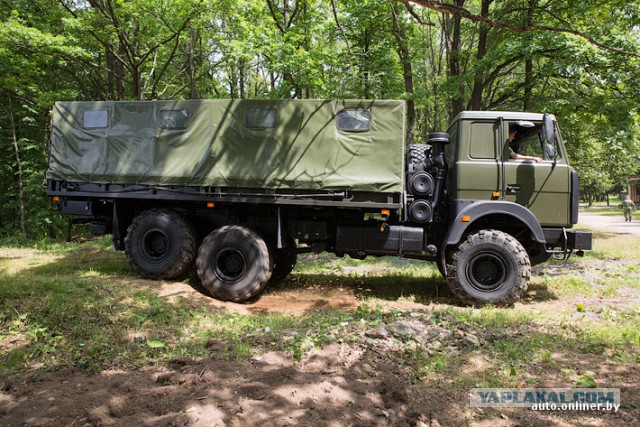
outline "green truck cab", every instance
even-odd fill
[[[557,122],[552,115],[514,112],[467,112],[459,113],[448,129],[451,142],[445,149],[449,172],[447,178],[449,222],[441,253],[449,284],[454,293],[463,300],[474,303],[481,302],[488,292],[492,294],[493,302],[509,302],[517,299],[516,294],[524,292],[529,282],[531,266],[547,261],[552,255],[566,260],[575,249],[580,256],[583,250],[591,249],[592,238],[590,233],[569,231],[578,221],[578,205],[579,201],[578,176],[569,164]],[[516,282],[516,287],[498,287],[499,282],[508,283]],[[514,151],[521,152],[527,159],[512,158]],[[513,141],[508,141],[511,132]]]
[[[258,295],[270,281],[286,277],[295,266],[299,252],[327,252],[359,258],[390,255],[436,262],[456,297],[469,304],[512,304],[524,294],[529,283],[531,267],[553,256],[564,258],[591,248],[591,234],[569,230],[577,221],[578,195],[577,175],[570,167],[554,116],[528,113],[462,112],[445,133],[431,133],[426,144],[405,145],[405,105],[403,101],[359,100],[194,100],[186,101],[61,102],[54,105],[47,193],[71,222],[92,222],[94,234],[112,234],[114,249],[125,252],[133,269],[144,278],[177,279],[195,269],[205,290],[214,298],[240,302]],[[511,159],[517,151],[527,158],[540,157],[539,161]]]

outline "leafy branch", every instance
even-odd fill
[[[539,31],[571,34],[582,38],[591,44],[608,51],[618,54],[640,58],[640,53],[634,52],[619,48],[600,42],[588,34],[574,29],[539,25],[518,25],[499,20],[477,15],[462,7],[434,0],[398,0],[403,3],[413,3],[431,10],[445,14],[457,16],[474,22],[505,29],[521,33],[533,31]]]

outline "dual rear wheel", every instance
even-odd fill
[[[126,253],[129,261],[135,271],[143,277],[151,279],[175,279],[186,275],[195,267],[203,288],[214,298],[238,302],[247,300],[261,293],[269,281],[283,279],[293,270],[297,260],[296,253],[285,249],[272,249],[256,231],[243,226],[223,226],[211,232],[198,247],[197,232],[187,217],[176,211],[168,209],[151,209],[137,216],[127,231],[126,242]],[[295,242],[289,241],[289,247],[295,246]]]

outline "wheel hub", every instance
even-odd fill
[[[247,269],[247,262],[246,255],[238,249],[234,248],[224,248],[216,254],[214,266],[217,274],[222,280],[229,282],[236,282],[242,279]]]
[[[166,234],[159,230],[148,230],[143,237],[142,241],[143,243],[144,249],[143,253],[148,260],[153,261],[160,261],[167,255],[169,246],[169,240]]]
[[[468,278],[473,287],[480,291],[486,292],[490,291],[494,291],[500,288],[504,283],[506,276],[507,269],[504,260],[494,254],[488,253],[483,253],[473,258],[469,265],[468,272]]]

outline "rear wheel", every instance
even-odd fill
[[[194,262],[197,246],[197,233],[188,219],[178,212],[167,209],[151,209],[137,216],[128,229],[125,241],[125,251],[132,268],[143,277],[153,279],[175,279],[187,274]]]
[[[493,304],[498,305],[510,305],[519,299],[526,291],[529,284],[531,272],[531,265],[527,252],[519,242],[510,235],[498,230],[481,230],[468,236],[451,256],[447,266],[447,282],[453,294],[464,302],[475,305]]]
[[[267,245],[263,239],[253,230],[240,226],[225,226],[211,232],[204,240],[199,249],[196,261],[197,273],[202,285],[212,297],[223,300],[239,302],[247,300],[259,294],[267,284],[272,274],[272,263]]]

